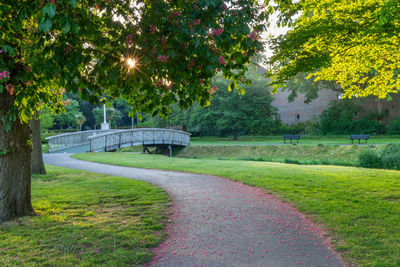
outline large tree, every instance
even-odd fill
[[[249,58],[263,47],[258,40],[258,32],[262,31],[264,16],[254,0],[227,1],[213,0],[188,1],[184,0],[161,1],[157,0],[80,0],[1,0],[0,5],[0,162],[0,222],[34,213],[31,203],[30,168],[31,142],[29,120],[44,106],[57,111],[63,110],[62,91],[77,93],[82,98],[95,102],[105,96],[114,97],[122,96],[133,106],[132,113],[143,111],[165,114],[170,104],[177,102],[184,108],[197,101],[206,106],[210,99],[210,80],[220,68],[225,76],[234,82],[243,78]]]
[[[195,104],[188,109],[183,111],[173,105],[167,120],[155,119],[156,127],[175,126],[179,126],[188,127],[188,131],[198,132],[201,134],[233,134],[236,141],[239,133],[246,134],[270,134],[277,126],[275,118],[277,114],[276,109],[272,105],[273,98],[266,86],[268,81],[262,78],[254,65],[249,70],[246,75],[248,79],[252,81],[251,85],[245,87],[245,94],[243,91],[233,90],[228,91],[229,82],[218,75],[214,78],[212,83],[215,93],[209,106],[205,108],[201,108],[198,104]]]
[[[371,95],[381,98],[389,97],[391,93],[398,93],[400,86],[398,76],[400,69],[400,43],[399,39],[400,25],[400,0],[367,0],[359,1],[337,0],[323,0],[315,1],[303,0],[297,1],[289,0],[276,0],[275,11],[279,11],[279,24],[292,27],[287,33],[271,41],[275,52],[271,60],[273,64],[272,75],[277,86],[291,79],[300,73],[305,72],[317,80],[335,81],[344,91],[344,97],[361,97]]]

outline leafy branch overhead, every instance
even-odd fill
[[[400,42],[398,36],[400,29],[400,0],[367,0],[363,1],[327,0],[311,1],[303,0],[292,3],[285,0],[278,0],[276,8],[280,11],[280,24],[293,27],[288,33],[271,40],[275,53],[271,61],[275,66],[270,74],[275,80],[275,86],[281,85],[291,78],[302,72],[309,73],[309,77],[314,77],[316,81],[320,80],[333,81],[339,84],[344,91],[344,97],[361,97],[371,95],[381,98],[390,98],[390,94],[399,92],[400,82],[398,78],[400,63]]]
[[[0,94],[8,94],[12,96],[13,104],[4,116],[6,121],[14,122],[17,118],[24,122],[28,121],[36,111],[46,106],[58,111],[63,109],[61,91],[78,93],[81,98],[96,102],[105,95],[114,98],[122,96],[133,106],[133,111],[167,113],[169,104],[177,102],[183,107],[189,107],[194,101],[207,106],[212,92],[210,86],[211,78],[219,71],[234,82],[245,79],[246,66],[252,56],[263,48],[257,33],[264,29],[266,15],[253,0],[229,1],[205,0],[196,1],[191,4],[184,0],[161,1],[61,0],[47,0],[17,1],[5,0],[0,3],[0,71],[6,71],[0,80]]]

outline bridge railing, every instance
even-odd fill
[[[169,129],[155,128],[143,128],[139,129],[127,130],[122,130],[117,132],[100,134],[95,136],[89,136],[90,152],[100,152],[114,150],[121,147],[125,147],[137,145],[161,145],[184,146],[188,146],[190,143],[190,136],[191,134],[187,132]]]
[[[120,130],[113,129],[111,130],[93,130],[76,132],[57,135],[55,136],[47,137],[44,139],[48,140],[49,148],[49,152],[53,152],[64,149],[68,147],[80,146],[84,144],[88,144],[89,142],[89,137],[92,136],[107,133],[119,131],[122,131]]]

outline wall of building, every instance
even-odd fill
[[[330,101],[337,99],[337,93],[331,90],[324,89],[319,92],[319,97],[308,104],[304,103],[305,99],[306,99],[304,94],[300,94],[295,98],[293,102],[288,102],[288,97],[290,93],[285,91],[279,91],[273,95],[274,99],[272,105],[278,108],[280,116],[281,121],[285,124],[289,124],[289,125],[300,122],[304,122],[308,120],[312,120],[317,117],[327,108]]]
[[[384,99],[377,100],[377,99],[373,97],[369,97],[360,99],[353,100],[357,102],[363,107],[364,111],[360,113],[360,118],[365,116],[370,112],[377,112],[385,115],[380,122],[387,124],[392,120],[400,116],[400,95],[398,94],[393,96],[391,101]]]
[[[290,93],[285,91],[279,91],[273,95],[274,99],[272,105],[278,108],[281,120],[285,124],[291,125],[292,124],[312,120],[319,116],[328,106],[332,100],[338,99],[337,92],[326,89],[319,92],[319,97],[308,104],[304,103],[305,99],[306,99],[304,94],[299,94],[293,102],[288,102],[288,97]],[[381,121],[382,123],[387,124],[392,120],[400,116],[400,94],[392,96],[391,102],[385,99],[378,100],[374,97],[369,97],[357,99],[352,99],[357,103],[361,104],[363,111],[358,114],[354,114],[356,119],[364,117],[370,112],[376,112],[385,114]]]

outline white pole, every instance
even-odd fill
[[[103,104],[104,114],[104,123],[108,123],[106,121],[106,108],[105,104]]]

